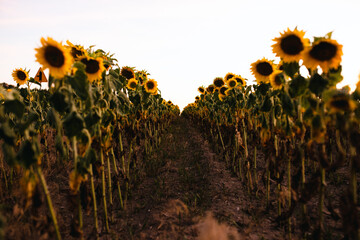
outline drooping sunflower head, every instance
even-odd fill
[[[273,52],[285,62],[297,62],[302,58],[302,54],[304,50],[309,44],[309,40],[305,38],[304,37],[305,33],[304,31],[300,31],[295,28],[292,32],[289,28],[283,33],[281,33],[280,32],[281,36],[272,40],[276,42],[276,43],[272,45],[273,51]]]
[[[135,79],[133,78],[129,80],[127,84],[127,88],[131,90],[136,90],[138,83],[139,82]]]
[[[41,42],[42,46],[36,49],[36,61],[40,63],[43,67],[43,69],[49,69],[50,75],[56,78],[63,78],[67,72],[69,72],[71,66],[73,61],[69,50],[65,48],[62,44],[49,37],[46,39],[41,37]]]
[[[104,70],[105,72],[105,68],[103,65],[103,58],[99,57],[95,59],[95,58],[85,56],[79,60],[85,65],[85,72],[88,78],[89,82],[93,82],[93,81],[101,79],[102,73]]]
[[[205,92],[205,88],[201,86],[199,87],[198,88],[198,92],[202,94],[206,93]]]
[[[238,85],[245,86],[246,84],[246,80],[242,77],[239,75],[237,75],[233,78],[237,81]]]
[[[13,78],[16,82],[17,84],[22,85],[26,83],[29,79],[29,77],[28,72],[21,68],[19,68],[15,69],[12,73]]]
[[[349,95],[341,94],[337,94],[333,96],[326,102],[326,105],[329,109],[331,114],[332,113],[345,112],[349,111],[353,111],[356,107],[356,103],[351,99]]]
[[[230,89],[235,88],[238,82],[237,81],[234,76],[233,78],[229,79],[226,83],[226,84]]]
[[[74,60],[78,60],[84,56],[88,55],[87,54],[87,53],[83,46],[79,45],[75,45],[71,43],[71,42],[67,40],[68,41],[66,41],[68,45],[66,47],[70,49],[70,52]]]
[[[224,78],[225,83],[226,82],[235,76],[235,74],[229,72],[229,73],[226,74]]]
[[[267,83],[268,83],[270,75],[273,73],[275,68],[273,63],[265,58],[262,59],[257,61],[251,64],[251,69],[252,73],[255,77],[258,84],[262,83],[260,82]]]
[[[224,78],[218,77],[216,77],[213,81],[213,83],[215,87],[216,88],[220,88],[225,85],[225,83],[223,79]]]
[[[206,89],[206,91],[210,94],[214,93],[215,88],[213,84],[210,84]]]
[[[125,78],[129,80],[130,79],[135,78],[135,74],[133,69],[131,67],[126,66],[122,67],[122,68],[120,72],[121,75],[125,77]]]
[[[278,90],[282,88],[285,82],[285,78],[283,72],[284,71],[277,70],[276,69],[272,75],[270,75],[270,83],[272,87],[274,90]]]
[[[148,79],[145,83],[144,85],[146,92],[151,93],[156,93],[157,91],[157,82],[153,79]]]
[[[337,69],[341,62],[343,53],[342,48],[343,46],[339,44],[336,40],[322,38],[322,39],[315,41],[312,46],[307,48],[304,52],[303,60],[303,64],[309,69],[314,70],[319,66],[322,68],[323,72],[327,73],[331,69]]]

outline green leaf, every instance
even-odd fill
[[[328,87],[329,83],[328,81],[318,74],[316,73],[315,75],[310,78],[309,88],[311,92],[316,93],[314,94],[319,95]]]
[[[84,120],[80,114],[74,111],[73,111],[63,120],[63,124],[65,132],[66,135],[71,138],[80,134],[82,130],[85,126]]]
[[[283,65],[283,69],[286,74],[286,75],[290,76],[293,80],[294,75],[299,71],[299,67],[300,67],[298,62],[289,62],[291,63],[284,62]]]
[[[305,78],[299,75],[289,82],[289,93],[292,98],[300,96],[305,93],[308,87],[309,83]]]
[[[272,103],[269,96],[266,96],[264,100],[260,110],[263,112],[269,112],[271,110],[272,104]]]
[[[5,100],[4,104],[4,108],[6,113],[14,113],[17,118],[21,119],[25,111],[25,106],[23,102],[18,99],[15,99],[11,100]]]
[[[67,79],[71,86],[74,90],[77,95],[83,100],[87,99],[89,96],[89,83],[87,79],[87,77],[85,73],[85,70],[78,69],[75,74],[74,78],[69,78]]]
[[[261,93],[260,94],[264,96],[268,94],[267,93],[270,88],[270,84],[262,83],[258,86],[257,90]]]
[[[290,116],[294,116],[294,113],[295,111],[293,103],[290,97],[287,93],[283,92],[280,96],[281,101],[284,113]]]
[[[20,163],[27,169],[29,169],[31,165],[36,164],[40,156],[40,148],[37,141],[35,141],[25,140],[21,145],[16,157],[19,162]]]
[[[5,122],[0,124],[0,138],[4,140],[5,142],[6,143],[14,147],[15,143],[16,136],[13,130],[9,125],[8,122]]]
[[[69,102],[69,98],[66,93],[61,91],[57,91],[51,95],[49,100],[50,100],[51,103],[55,110],[61,113],[63,113],[69,109],[70,109],[71,103]]]
[[[341,65],[336,69],[330,69],[328,73],[327,72],[327,76],[329,81],[329,86],[337,86],[335,85],[343,80],[343,77],[341,73],[342,71],[342,67]]]

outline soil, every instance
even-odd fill
[[[199,129],[188,120],[181,118],[175,120],[162,137],[161,146],[149,156],[140,156],[143,160],[144,172],[139,180],[130,193],[125,210],[121,210],[115,189],[113,195],[114,204],[109,206],[110,217],[110,232],[105,234],[102,214],[101,201],[98,202],[99,212],[100,239],[252,239],[287,239],[286,230],[275,220],[276,214],[275,210],[269,211],[264,204],[264,194],[258,194],[249,193],[246,185],[228,169],[222,156],[214,152],[211,146]],[[51,221],[47,215],[46,203],[42,194],[39,207],[30,206],[25,209],[23,200],[17,186],[13,186],[11,194],[12,198],[3,196],[2,211],[7,221],[5,232],[5,239],[55,239],[54,231]],[[65,164],[60,168],[51,167],[57,157],[52,156],[49,160],[49,167],[44,170],[55,209],[57,213],[60,229],[63,239],[74,239],[73,219],[75,215],[71,197],[69,193],[68,178],[71,168],[71,163]],[[84,239],[96,239],[93,223],[93,215],[90,207],[88,211],[84,211]],[[300,235],[296,230],[293,234],[293,239],[300,239]],[[258,153],[259,165],[264,157],[262,153]],[[101,184],[96,182],[97,190]]]

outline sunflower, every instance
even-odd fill
[[[12,74],[13,78],[16,82],[17,84],[22,85],[26,83],[29,79],[29,77],[28,72],[21,68],[17,68],[19,69],[15,69]]]
[[[157,82],[153,79],[148,79],[145,83],[144,85],[146,92],[151,93],[156,93],[157,91]]]
[[[170,100],[166,103],[169,105],[173,105],[173,104]]]
[[[135,78],[135,74],[133,69],[127,66],[125,66],[121,69],[120,74],[123,76],[127,79],[129,80],[130,79]]]
[[[74,60],[78,60],[82,57],[87,55],[86,51],[83,46],[79,45],[75,45],[71,43],[71,42],[67,40],[66,43],[67,41],[68,46],[67,46],[70,50],[70,52]]]
[[[92,82],[96,80],[101,79],[102,72],[105,71],[105,67],[103,65],[103,58],[99,57],[95,59],[95,58],[85,56],[79,60],[86,66],[85,68],[85,72],[88,78],[89,82]]]
[[[43,67],[43,69],[49,69],[50,74],[56,78],[60,78],[64,77],[67,72],[69,71],[73,61],[69,50],[65,48],[62,44],[56,41],[49,37],[46,39],[41,37],[41,42],[42,46],[36,49],[36,61],[40,63]]]
[[[237,75],[233,78],[237,81],[238,85],[245,86],[246,84],[246,80],[242,77],[239,75]]]
[[[227,94],[228,96],[227,91],[229,88],[225,86],[222,86],[219,90],[219,95],[222,95],[227,96]]]
[[[136,90],[138,83],[139,82],[135,79],[133,78],[129,80],[127,84],[127,88],[132,90]]]
[[[237,81],[234,76],[233,78],[229,79],[226,83],[227,85],[230,89],[235,88],[238,82]]]
[[[302,57],[302,53],[304,50],[309,44],[309,40],[305,38],[304,37],[305,33],[304,31],[300,31],[296,28],[292,31],[288,28],[284,33],[281,33],[280,32],[281,36],[272,40],[276,42],[276,43],[272,45],[273,51],[273,52],[285,62],[298,62]]]
[[[201,97],[197,96],[195,98],[196,101],[200,100],[200,98]]]
[[[148,78],[147,79],[147,75],[145,71],[141,71],[137,72],[137,77],[141,85],[142,85],[146,82]]]
[[[204,94],[205,92],[204,86],[203,88],[202,86],[198,88],[199,93]]]
[[[285,80],[283,72],[284,71],[276,70],[270,76],[270,83],[273,89],[276,90],[281,89],[283,87]]]
[[[327,101],[326,105],[330,110],[331,113],[336,113],[346,111],[353,111],[356,107],[356,103],[347,95],[342,94],[338,94],[333,96]]]
[[[206,91],[210,94],[214,93],[215,88],[213,84],[210,84],[206,89]]]
[[[221,88],[224,84],[225,86],[225,83],[223,79],[224,78],[218,77],[216,77],[213,81],[213,83],[216,89],[217,88]]]
[[[275,68],[273,63],[265,58],[262,59],[257,61],[251,64],[251,69],[252,73],[255,77],[258,84],[262,83],[260,82],[268,83],[270,75],[274,72],[274,68]]]
[[[226,74],[224,78],[225,83],[226,82],[232,78],[235,77],[235,74],[229,72],[229,73]]]
[[[328,39],[322,39],[315,42],[312,46],[307,48],[304,52],[303,59],[303,63],[308,69],[315,70],[319,65],[322,69],[326,73],[331,69],[337,69],[341,62],[341,58],[343,54],[342,49],[343,46],[339,44],[336,40]]]

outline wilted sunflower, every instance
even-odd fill
[[[136,90],[138,83],[138,81],[137,80],[133,78],[134,79],[130,79],[127,84],[127,88],[132,90]]]
[[[101,79],[102,72],[106,69],[105,68],[103,65],[103,58],[99,57],[95,59],[95,58],[85,56],[79,60],[86,66],[85,68],[85,72],[88,78],[89,82],[92,82],[96,80]]]
[[[205,91],[204,87],[200,86],[202,87],[198,87],[198,92],[202,94],[206,93],[205,92]]]
[[[273,52],[285,62],[298,62],[302,57],[302,53],[304,50],[309,44],[309,40],[305,38],[304,37],[305,33],[304,31],[300,31],[296,28],[292,31],[288,28],[284,33],[281,33],[280,32],[281,36],[272,40],[276,42],[276,43],[272,45],[273,51]]]
[[[29,77],[28,72],[21,68],[17,68],[19,69],[15,69],[12,74],[13,78],[16,82],[17,84],[22,85],[26,83],[29,79]]]
[[[144,85],[146,92],[151,93],[156,93],[157,91],[157,82],[153,79],[148,79],[145,83]]]
[[[125,78],[129,80],[130,79],[135,78],[135,74],[133,69],[129,67],[126,66],[122,67],[122,68],[120,72],[121,75],[125,77]]]
[[[42,46],[36,49],[36,61],[42,65],[44,70],[49,69],[50,74],[56,78],[60,78],[64,77],[67,72],[69,71],[72,64],[72,58],[69,50],[65,48],[62,44],[56,41],[49,37],[46,39],[41,37],[41,42]]]
[[[331,113],[336,113],[346,111],[352,111],[356,108],[356,104],[351,98],[350,100],[350,96],[343,94],[339,94],[332,96],[326,103],[326,105],[330,110]]]
[[[268,83],[270,75],[274,72],[274,64],[270,61],[265,58],[262,59],[257,61],[251,64],[251,69],[252,73],[255,77],[258,84],[262,83],[260,82]]]
[[[342,49],[343,46],[339,44],[336,40],[328,39],[321,39],[316,42],[310,47],[307,48],[304,52],[303,60],[303,64],[309,69],[314,70],[319,66],[322,68],[323,72],[327,73],[331,69],[337,69],[341,62],[341,58],[343,54]]]
[[[213,84],[210,84],[206,89],[207,92],[211,94],[214,93],[215,88]]]
[[[224,78],[225,83],[226,82],[235,76],[235,74],[229,72],[229,73],[226,74]]]
[[[71,43],[71,42],[67,40],[66,43],[67,41],[68,46],[67,46],[70,50],[70,52],[74,60],[78,60],[82,57],[87,55],[86,51],[83,46],[79,45],[75,45]]]
[[[225,83],[223,79],[224,78],[218,77],[216,77],[213,81],[213,83],[216,88],[220,88],[225,85]]]
[[[239,75],[237,75],[233,78],[237,81],[238,85],[245,86],[246,84],[246,80],[242,77]]]
[[[238,83],[234,77],[230,79],[226,82],[226,83],[229,88],[231,89],[236,87],[237,83]]]
[[[270,83],[273,89],[276,90],[281,89],[283,87],[285,80],[284,76],[283,71],[277,70],[275,70],[273,74],[270,75]]]

